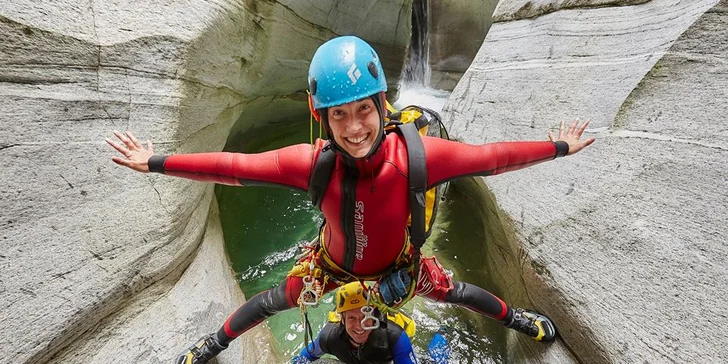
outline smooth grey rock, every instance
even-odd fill
[[[492,22],[499,22],[533,18],[560,10],[580,8],[602,7],[609,6],[625,6],[641,4],[652,0],[508,0],[499,2],[497,7],[494,12]]]
[[[94,330],[85,333],[72,344],[54,357],[50,362],[76,363],[171,363],[177,355],[202,336],[217,331],[221,323],[245,300],[231,270],[224,248],[223,236],[219,219],[217,202],[212,202],[203,240],[191,263],[180,277],[166,277],[138,294],[117,313],[101,321]],[[265,362],[284,362],[276,355],[269,332],[263,324],[246,333],[247,340],[236,340],[216,358],[218,363]]]
[[[726,1],[697,1],[655,0],[637,6],[562,10],[530,20],[494,23],[483,47],[445,106],[444,117],[450,125],[451,133],[472,144],[500,140],[544,139],[549,128],[577,117],[593,119],[586,135],[597,137],[596,143],[578,155],[486,180],[512,224],[521,246],[511,247],[514,256],[503,258],[508,266],[497,280],[525,288],[518,295],[555,320],[563,339],[546,351],[565,345],[582,363],[639,362],[725,362],[728,358],[720,348],[728,344],[728,338],[719,328],[728,325],[723,299],[728,285],[725,238],[728,220],[725,186],[728,179],[728,137],[722,120],[728,111],[727,20]],[[516,355],[520,362],[557,362],[527,348]],[[514,267],[525,273],[517,281],[513,277]]]
[[[219,0],[165,3],[63,1],[47,2],[20,0],[0,5],[0,144],[0,162],[3,166],[0,218],[0,321],[0,357],[12,363],[45,363],[56,354],[78,361],[112,362],[127,355],[125,349],[142,349],[114,334],[100,334],[92,344],[72,343],[85,332],[106,333],[103,322],[123,326],[130,338],[146,337],[156,344],[162,338],[182,338],[181,334],[166,332],[171,323],[185,321],[180,310],[177,317],[157,317],[153,326],[144,326],[159,308],[146,295],[166,285],[157,282],[178,277],[192,260],[205,232],[212,196],[210,185],[155,175],[141,175],[116,167],[109,159],[115,153],[101,141],[115,129],[136,131],[140,139],[153,138],[158,154],[222,150],[230,130],[248,103],[259,97],[298,97],[305,88],[308,61],[320,43],[336,34],[355,32],[371,23],[367,34],[400,34],[409,27],[409,9],[406,1],[380,1],[369,12],[353,11],[355,2],[320,1],[302,17],[297,6],[276,2],[242,2]],[[403,63],[408,35],[376,38],[382,58],[394,69]],[[190,333],[196,335],[223,321],[204,324],[193,316],[188,319]],[[81,352],[78,360],[59,351],[70,344],[98,352]],[[166,356],[181,345],[176,342],[160,348],[153,358]],[[387,76],[396,84],[398,72]],[[316,22],[319,18],[328,21],[323,27]],[[239,339],[248,342],[254,332]]]
[[[355,35],[368,41],[381,57],[389,88],[394,90],[398,88],[399,78],[404,66],[405,56],[409,46],[411,31],[411,14],[412,0],[377,0],[364,3],[352,0],[344,1],[329,0],[325,1],[299,0],[285,0],[280,3],[306,22],[312,25],[313,30],[308,30],[312,35],[317,37],[319,44],[335,35]],[[306,68],[298,77],[306,78],[309,61],[313,55],[314,47],[311,53],[297,60],[304,63]],[[286,32],[297,32],[302,30],[288,28]],[[279,37],[290,37],[289,33],[281,33]]]

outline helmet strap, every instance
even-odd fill
[[[321,122],[321,115],[320,115],[318,110],[313,107],[313,102],[312,97],[310,92],[308,92],[308,103],[309,109],[313,117],[316,121]]]

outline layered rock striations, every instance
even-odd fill
[[[3,166],[0,218],[0,320],[0,357],[13,363],[166,362],[200,335],[216,329],[242,300],[229,267],[219,265],[223,256],[212,185],[155,175],[142,175],[117,167],[110,160],[113,151],[102,142],[114,130],[134,130],[140,139],[153,139],[157,153],[220,151],[229,133],[248,103],[267,98],[289,98],[304,107],[308,61],[319,44],[338,34],[356,34],[371,41],[382,55],[392,84],[396,85],[409,38],[410,1],[380,1],[363,11],[360,3],[329,1],[312,4],[292,1],[270,2],[211,0],[161,3],[74,1],[41,2],[22,0],[0,5],[0,161]],[[252,340],[259,332],[250,332],[237,341],[221,363],[254,362],[267,348]]]
[[[452,133],[470,143],[527,139],[541,140],[563,120],[592,119],[585,135],[597,141],[582,153],[527,169],[486,179],[514,232],[518,247],[488,247],[493,259],[503,262],[500,279],[512,291],[505,299],[540,309],[554,319],[563,338],[549,348],[512,337],[510,357],[521,362],[722,362],[728,359],[718,348],[728,345],[728,338],[715,329],[728,323],[722,300],[728,286],[726,237],[728,222],[726,186],[728,165],[728,137],[723,119],[728,111],[728,1],[699,1],[655,0],[637,5],[621,6],[600,5],[557,10],[525,19],[502,9],[518,9],[522,1],[503,1],[495,12],[505,19],[518,19],[494,23],[477,57],[455,89],[443,113]],[[569,351],[574,359],[557,354]]]

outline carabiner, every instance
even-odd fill
[[[306,306],[316,306],[319,301],[319,295],[313,285],[314,281],[314,276],[308,275],[303,277],[304,287],[301,292],[299,298],[302,304]]]
[[[380,325],[379,319],[373,316],[374,307],[366,305],[368,306],[364,306],[359,310],[364,314],[364,318],[361,321],[361,328],[368,331],[378,329]],[[372,320],[372,325],[366,325],[367,320]]]

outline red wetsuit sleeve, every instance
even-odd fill
[[[466,176],[487,176],[520,169],[553,159],[558,155],[565,155],[569,148],[564,142],[536,141],[490,143],[482,145],[473,145],[431,137],[422,137],[426,152],[428,183],[429,188],[456,178]]]
[[[211,182],[229,185],[277,185],[297,189],[307,190],[312,163],[313,150],[310,144],[300,144],[271,151],[255,154],[231,153],[225,152],[209,153],[181,154],[166,156],[155,156],[149,159],[150,171],[206,182]]]

